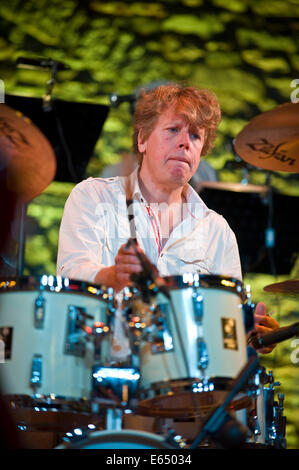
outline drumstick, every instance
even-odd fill
[[[132,179],[130,175],[129,176],[125,176],[125,188],[126,202],[128,219],[129,223],[130,233],[130,238],[127,243],[128,247],[133,240],[136,245],[137,244],[136,229],[134,217],[133,204],[133,196]]]
[[[137,240],[136,231],[133,208],[133,200],[132,181],[130,177],[126,177],[126,202],[128,214],[128,218],[130,227],[130,234],[131,236],[126,245],[129,246],[133,243],[136,249],[136,253],[141,263],[143,271],[146,277],[153,281],[157,286],[162,293],[169,299],[171,307],[173,311],[174,322],[175,322],[178,338],[181,348],[183,356],[183,360],[186,368],[187,376],[190,376],[190,372],[189,365],[186,354],[183,340],[182,339],[180,329],[176,315],[176,311],[171,297],[166,286],[164,286],[159,278],[159,273],[156,267],[148,259],[145,254],[139,252],[137,248],[138,243]]]
[[[130,237],[127,242],[126,247],[133,246],[135,247],[135,252],[140,262],[143,269],[145,275],[154,282],[157,283],[157,279],[158,273],[157,269],[149,260],[146,256],[137,249],[138,244],[136,231],[134,211],[133,202],[133,198],[132,179],[130,176],[126,178],[126,182],[125,186],[127,211],[129,224],[130,233]]]

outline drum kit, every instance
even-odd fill
[[[186,274],[162,278],[162,284],[149,276],[145,284],[136,283],[123,290],[121,304],[112,288],[52,275],[4,277],[0,281],[0,379],[2,395],[9,409],[23,446],[29,448],[86,449],[143,449],[286,448],[283,394],[279,393],[272,372],[260,366],[256,351],[248,346],[246,336],[253,327],[254,306],[249,288],[236,279],[216,275]],[[41,193],[55,176],[55,156],[48,141],[27,118],[5,105],[1,105],[0,147],[5,159],[9,188],[16,191],[20,200],[28,202]],[[299,121],[298,104],[284,104],[254,119],[235,139],[235,149],[242,159],[262,168],[277,171],[298,172]],[[113,356],[117,312],[121,309],[123,332],[130,347],[126,360],[119,361]],[[264,287],[266,292],[299,294],[299,280],[291,280]],[[290,335],[298,334],[298,324],[292,330]]]

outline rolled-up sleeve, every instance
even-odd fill
[[[88,281],[93,282],[98,271],[104,267],[102,260],[103,244],[105,237],[105,225],[103,217],[100,224],[101,214],[101,207],[100,203],[96,204],[86,189],[79,184],[73,189],[68,198],[65,205],[60,227],[57,260],[57,275],[68,278]]]

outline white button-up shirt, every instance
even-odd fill
[[[217,274],[242,280],[239,253],[235,235],[223,217],[207,207],[191,186],[187,185],[184,195],[186,202],[183,206],[183,217],[181,222],[175,226],[165,244],[161,243],[162,234],[159,219],[155,214],[155,205],[148,205],[141,192],[138,181],[138,169],[130,175],[133,204],[132,208],[138,242],[150,260],[158,269],[161,276],[179,275],[188,272],[197,272],[201,274]],[[115,257],[121,245],[130,238],[130,233],[126,200],[126,177],[114,177],[112,178],[88,178],[75,186],[66,202],[60,228],[57,264],[57,275],[74,279],[93,282],[98,271],[115,263]]]

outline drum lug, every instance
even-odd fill
[[[30,382],[32,387],[35,389],[41,386],[42,384],[42,355],[40,354],[34,354],[33,357],[32,361],[31,376]]]
[[[84,308],[71,305],[68,308],[65,346],[64,353],[66,354],[73,355],[79,357],[84,357],[86,350],[85,338],[84,329],[85,319],[89,318],[93,318],[86,313]]]
[[[106,429],[112,431],[118,431],[122,429],[122,425],[123,413],[122,409],[116,408],[108,408],[106,412]]]
[[[202,323],[203,315],[203,297],[196,289],[192,295],[193,309],[195,317],[195,321],[200,324]]]
[[[43,329],[44,327],[45,313],[45,300],[44,296],[41,294],[36,298],[34,306],[34,325],[36,329]]]
[[[276,401],[274,411],[276,427],[277,431],[277,440],[279,445],[276,447],[285,448],[286,448],[286,438],[285,440],[286,432],[286,418],[283,414],[284,408],[284,394],[279,392],[278,397],[278,404]]]
[[[198,368],[202,370],[207,368],[209,363],[208,349],[207,346],[206,342],[201,338],[198,338],[197,343],[198,363]]]
[[[245,292],[243,295],[243,304],[242,304],[245,332],[247,333],[253,330],[254,326],[254,317],[255,305],[252,301],[251,294],[251,290],[250,285],[247,285],[246,288]]]
[[[173,429],[169,429],[167,434],[165,437],[165,442],[177,449],[181,449],[186,447],[187,445],[187,440],[185,439],[181,436],[176,433]]]
[[[193,292],[192,297],[193,309],[194,315],[194,319],[196,323],[198,328],[197,349],[197,367],[202,370],[206,369],[209,364],[209,358],[207,345],[202,336],[202,329],[203,321],[204,307],[203,296],[197,287]]]
[[[258,436],[261,436],[261,430],[260,426],[256,409],[256,402],[254,408],[254,409],[249,412],[248,417],[248,426],[250,431],[252,432],[255,444],[257,442]]]
[[[168,304],[160,304],[156,306],[154,314],[154,319],[152,325],[152,329],[149,336],[151,343],[151,350],[153,354],[170,351],[173,350],[173,338],[170,330],[168,314]]]

